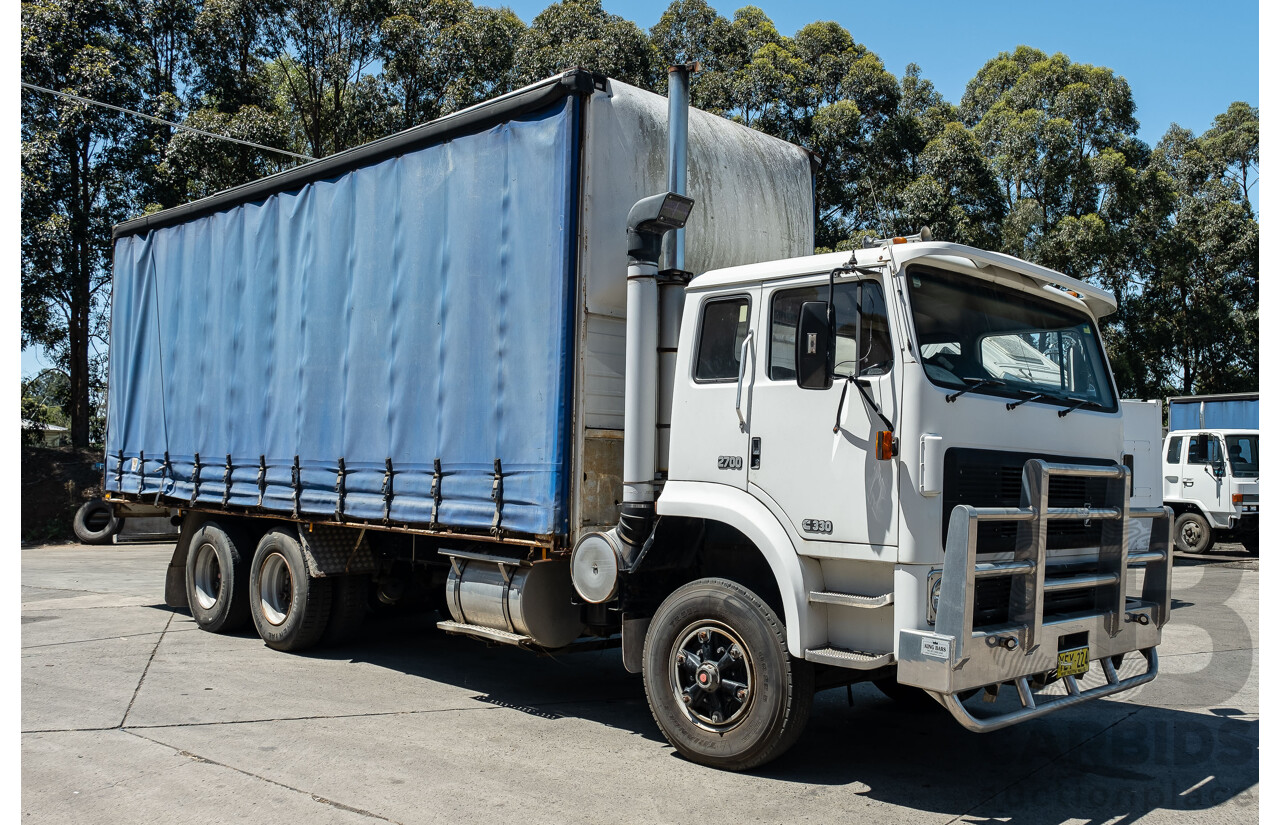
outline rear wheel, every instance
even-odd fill
[[[209,520],[196,530],[190,541],[185,570],[185,580],[188,606],[198,626],[204,630],[217,633],[231,632],[244,626],[249,621],[248,540],[240,529]]]
[[[298,539],[290,528],[274,528],[266,533],[258,543],[250,574],[250,612],[259,635],[268,646],[282,651],[299,651],[315,645],[324,633],[330,612],[332,589],[332,581],[326,578],[309,578]]]
[[[657,724],[671,744],[689,760],[730,771],[754,768],[782,754],[797,740],[807,721],[815,689],[812,664],[789,655],[784,627],[772,609],[750,590],[728,579],[708,578],[689,583],[672,593],[657,610],[646,636],[643,657],[643,677],[649,705]]]
[[[1189,511],[1179,515],[1175,522],[1174,529],[1175,544],[1178,550],[1185,553],[1198,554],[1206,553],[1213,546],[1213,536],[1211,527],[1205,518],[1199,512]]]

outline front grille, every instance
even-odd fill
[[[977,507],[1022,507],[1022,471],[1026,461],[1035,458],[1050,462],[1104,466],[1115,465],[1114,461],[1032,453],[965,448],[951,448],[944,457],[942,538],[944,545],[951,512],[956,505],[965,504]],[[1049,507],[1105,506],[1106,479],[1070,477],[1052,477],[1049,488]],[[1048,550],[1099,546],[1101,539],[1101,522],[1096,521],[1087,526],[1079,521],[1053,521],[1048,526]],[[985,522],[978,525],[978,554],[1012,552],[1016,546],[1017,522]]]
[[[1020,507],[1026,504],[1022,499],[1022,470],[1026,461],[1035,457],[1049,462],[1106,466],[1115,465],[1113,461],[1031,453],[961,448],[947,450],[944,461],[943,516],[942,532],[944,544],[951,511],[958,503],[979,507]],[[981,578],[974,585],[974,628],[997,625],[1009,622],[1009,600],[1012,576]],[[1050,478],[1049,507],[1106,507],[1106,479],[1055,476]],[[1091,548],[1101,545],[1102,521],[1095,521],[1087,526],[1081,521],[1065,520],[1048,523],[1047,549]],[[977,544],[979,561],[986,554],[1015,550],[1018,522],[983,522],[978,525]],[[1043,595],[1043,617],[1048,618],[1070,612],[1093,609],[1096,603],[1095,590],[1049,592]],[[1071,573],[1095,572],[1096,564],[1073,565]]]

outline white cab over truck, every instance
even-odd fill
[[[442,631],[537,651],[620,644],[624,668],[641,673],[657,725],[686,758],[725,769],[750,769],[786,751],[806,724],[815,688],[869,680],[893,697],[932,697],[970,730],[993,730],[1152,680],[1170,607],[1171,517],[1166,507],[1131,507],[1121,412],[1097,325],[1116,305],[1110,294],[1020,259],[920,236],[879,239],[856,251],[813,255],[811,160],[802,149],[676,104],[664,124],[661,98],[585,72],[571,72],[370,146],[117,228],[106,485],[113,500],[179,508],[185,521],[166,584],[166,599],[213,633],[252,623],[268,646],[289,652],[352,636],[369,605],[417,602],[440,611]],[[1152,521],[1149,546],[1129,547],[1132,520]],[[964,704],[978,690],[996,699],[1000,702]],[[673,73],[673,101],[685,93],[679,71]]]
[[[1176,397],[1168,398],[1169,424],[1163,451],[1163,499],[1176,515],[1175,540],[1178,551],[1191,553],[1207,553],[1218,540],[1240,542],[1250,554],[1258,553],[1259,520],[1259,397],[1257,393],[1232,394]]]

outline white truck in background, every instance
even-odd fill
[[[1196,554],[1209,552],[1218,540],[1239,542],[1251,554],[1258,554],[1259,520],[1259,393],[1173,397],[1168,399],[1169,426],[1163,449],[1163,500],[1175,512],[1175,541],[1178,551]]]

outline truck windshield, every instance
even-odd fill
[[[1239,478],[1258,478],[1258,435],[1235,435],[1229,434],[1225,436],[1227,453],[1231,466],[1232,476]]]
[[[935,385],[1050,404],[1062,403],[1109,411],[1118,409],[1095,324],[1087,315],[1043,298],[956,273],[917,266],[907,269],[913,316],[926,375]]]

